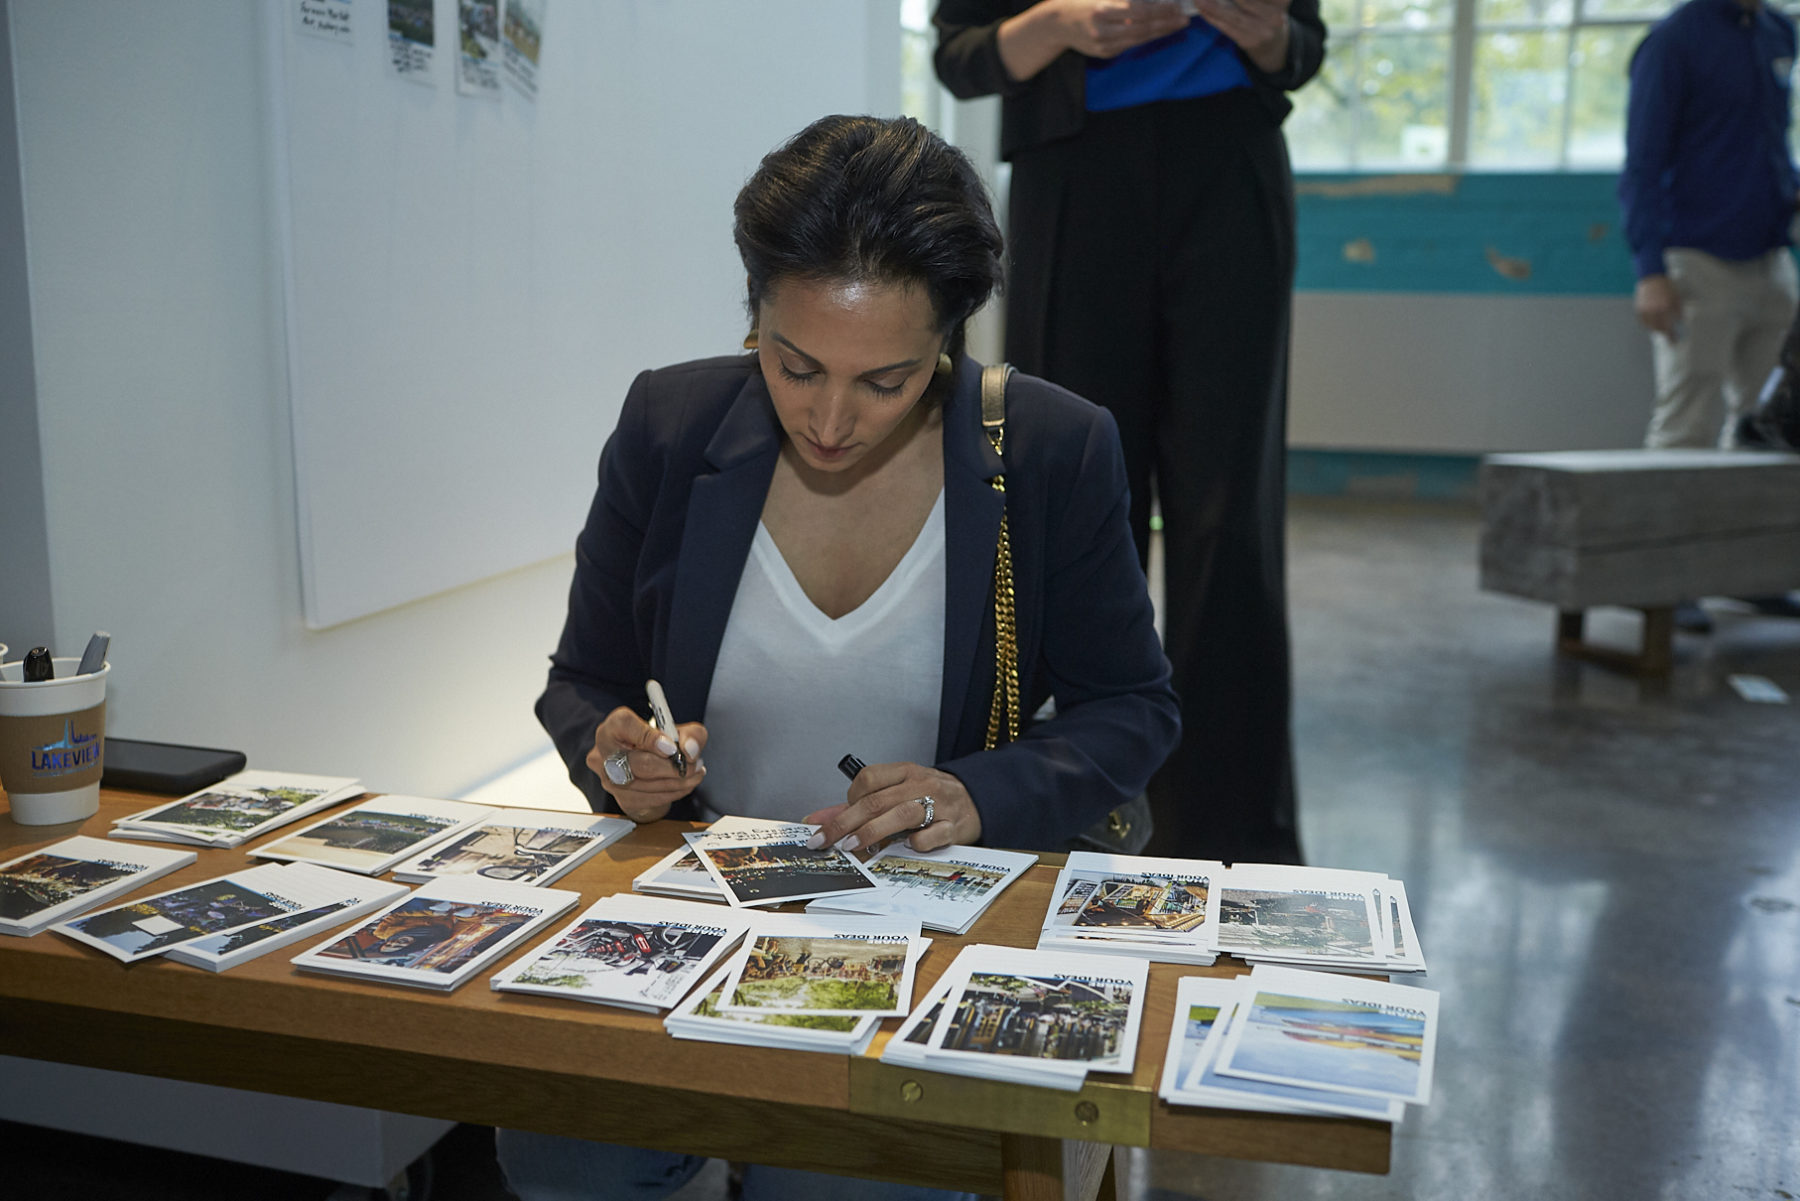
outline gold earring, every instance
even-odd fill
[[[952,373],[954,366],[952,359],[946,352],[941,352],[938,357],[935,370],[937,375],[946,376]]]
[[[744,337],[742,344],[743,348],[747,350],[757,350],[759,343],[759,335],[757,330],[753,329]]]

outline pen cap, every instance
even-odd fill
[[[672,719],[666,695],[658,682],[650,679],[646,684],[646,694],[655,715],[660,718],[666,716]]]

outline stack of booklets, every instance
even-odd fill
[[[363,793],[357,779],[247,769],[190,795],[118,819],[108,835],[115,838],[163,840],[194,845],[234,847]]]
[[[1385,885],[1378,886],[1378,898],[1382,900],[1381,915],[1386,918],[1390,949],[1387,968],[1388,973],[1402,972],[1424,974],[1427,970],[1403,881],[1385,876]]]
[[[721,906],[619,894],[596,901],[558,935],[491,979],[493,989],[576,999],[649,1012],[663,1012],[680,1002],[724,954],[739,942],[751,924],[750,916]]]
[[[308,863],[297,862],[278,866],[278,870],[288,873],[284,881],[305,881],[305,888],[294,890],[307,898],[305,907],[278,918],[180,944],[168,950],[167,958],[219,973],[283,947],[312,938],[397,900],[409,891],[404,884],[388,883]]]
[[[310,873],[297,873],[282,865],[262,864],[62,922],[53,930],[129,963],[159,955],[179,946],[319,908],[339,894],[336,887]]]
[[[452,875],[467,875],[537,886],[550,884],[636,827],[626,818],[519,809],[498,809],[474,827],[448,840],[436,844],[394,867],[395,879],[414,882]]]
[[[1437,1028],[1438,994],[1430,990],[1332,973],[1263,965],[1236,979],[1186,978],[1179,982],[1175,1019],[1158,1093],[1169,1103],[1270,1112],[1337,1114],[1397,1121],[1407,1103],[1423,1105],[1430,1100]]]
[[[1058,878],[1037,945],[1040,950],[1064,950],[1095,954],[1115,954],[1181,964],[1210,965],[1215,961],[1220,909],[1218,882],[1225,869],[1221,862],[1072,852]]]
[[[883,1049],[883,1062],[962,1075],[1077,1091],[1083,1086],[1088,1072],[1129,1073],[1134,1065],[1148,970],[1145,959],[973,944],[966,947]]]
[[[747,831],[715,829],[684,835],[725,899],[733,907],[762,907],[850,893],[876,892],[881,887],[860,860],[848,852],[830,846],[810,848],[806,845],[821,827],[804,823],[785,823]]]
[[[430,880],[405,897],[347,931],[291,959],[302,970],[449,992],[467,981],[519,943],[531,937],[579,902],[579,893],[469,877],[450,877]]]
[[[713,878],[701,862],[691,846],[683,844],[633,879],[632,888],[636,893],[723,904],[724,898]]]
[[[756,918],[741,949],[699,995],[665,1019],[665,1027],[675,1036],[762,1046],[795,1046],[794,1030],[807,1030],[806,1043],[817,1046],[819,1033],[838,1036],[834,1048],[851,1049],[864,1039],[879,1018],[904,1015],[910,1006],[916,965],[928,946],[916,920],[873,915],[767,915]],[[822,1027],[813,1019],[830,1019]],[[801,1019],[795,1022],[764,1019]]]
[[[195,851],[113,844],[98,838],[74,836],[0,865],[0,933],[27,936],[134,890],[196,861]]]
[[[828,1052],[857,1055],[867,1049],[882,1020],[874,1016],[850,1017],[818,1016],[800,1013],[759,1013],[727,1011],[718,1008],[730,968],[721,968],[663,1021],[665,1028],[673,1037],[703,1041],[764,1046],[793,1050]]]
[[[306,861],[367,875],[379,875],[419,853],[476,826],[493,815],[494,809],[464,802],[387,794],[363,803],[249,852],[252,857]]]
[[[1384,974],[1397,971],[1422,972],[1425,966],[1402,885],[1379,873],[1278,865],[1240,864],[1231,867],[1219,886],[1218,950],[1257,963],[1272,963]]]
[[[808,912],[849,912],[906,916],[918,919],[924,928],[959,934],[966,933],[1003,890],[1038,860],[1034,854],[955,845],[930,852],[916,852],[903,843],[894,843],[872,856],[864,865],[881,887],[878,892],[859,892],[816,899],[807,905]]]
[[[723,903],[726,897],[695,851],[694,842],[701,835],[721,837],[757,831],[778,830],[789,824],[734,816],[725,816],[716,820],[704,831],[684,836],[684,845],[672,851],[633,880],[633,891],[649,894]]]

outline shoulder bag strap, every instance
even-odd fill
[[[996,673],[984,749],[993,749],[1002,741],[1016,740],[1020,727],[1020,699],[1015,616],[1015,598],[1007,514],[1003,511],[997,539],[994,575],[996,655]],[[1003,363],[984,366],[981,379],[982,425],[997,456],[1003,456],[1006,385],[1014,368]],[[1005,497],[1005,472],[993,478],[990,485]]]

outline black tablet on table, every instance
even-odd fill
[[[149,741],[107,737],[104,744],[102,785],[107,787],[182,795],[202,789],[244,769],[247,759],[243,752]]]

